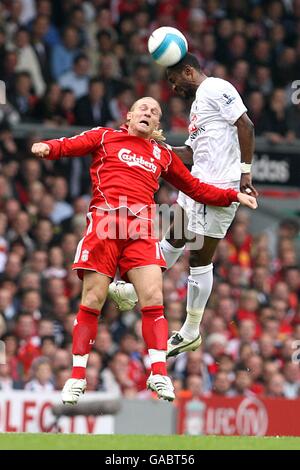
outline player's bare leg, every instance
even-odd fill
[[[170,401],[175,399],[174,388],[170,379],[167,375],[166,362],[168,331],[168,325],[164,313],[162,289],[162,274],[161,269],[157,264],[143,267],[130,270],[127,274],[128,278],[132,283],[138,296],[141,307],[142,317],[142,329],[143,337],[147,347],[151,363],[151,368],[152,372],[147,382],[147,387],[156,392],[159,398]]]
[[[86,368],[89,354],[95,341],[98,329],[98,320],[101,309],[105,301],[109,284],[111,280],[109,277],[92,271],[84,271],[82,298],[78,313],[74,323],[73,336],[73,362],[72,377],[68,379],[62,391],[62,399],[63,403],[76,404],[80,396],[85,392],[86,386]]]

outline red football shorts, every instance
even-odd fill
[[[131,214],[125,209],[107,211],[97,210],[87,213],[87,227],[84,236],[78,244],[76,253],[73,265],[73,269],[77,271],[79,278],[83,279],[83,270],[94,271],[108,276],[114,278],[118,267],[122,278],[126,278],[126,274],[130,269],[151,265],[157,265],[162,268],[166,268],[166,264],[159,246],[159,240],[155,237],[152,221],[139,218]]]

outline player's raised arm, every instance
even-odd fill
[[[195,200],[204,204],[224,207],[228,206],[233,202],[238,202],[253,209],[257,209],[257,202],[255,198],[246,194],[239,193],[233,189],[223,189],[215,187],[215,186],[200,182],[198,178],[193,177],[176,154],[172,153],[172,160],[166,172],[162,173],[162,177],[165,179],[177,188]]]
[[[239,142],[240,146],[241,156],[241,173],[242,171],[241,179],[240,188],[243,193],[247,193],[257,197],[258,193],[255,188],[252,184],[251,169],[252,160],[254,151],[255,141],[254,130],[254,126],[252,122],[246,113],[245,113],[234,123],[237,128]]]
[[[101,145],[102,138],[104,134],[108,129],[103,127],[98,127],[69,138],[54,139],[33,144],[31,152],[38,157],[52,160],[56,160],[62,157],[84,156],[94,151],[97,147]]]

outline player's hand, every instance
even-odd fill
[[[252,184],[252,177],[250,173],[244,173],[241,175],[240,186],[240,191],[243,193],[256,197],[258,197],[258,193],[254,186]]]
[[[50,151],[50,148],[48,144],[41,142],[37,143],[35,143],[32,145],[31,152],[36,156],[40,158],[44,158],[49,155]]]
[[[256,209],[258,206],[256,198],[247,194],[242,194],[244,193],[239,192],[237,196],[239,202],[243,205],[248,207],[252,209]]]

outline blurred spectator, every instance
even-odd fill
[[[57,115],[56,120],[57,124],[64,125],[75,125],[75,110],[76,98],[73,89],[64,88],[61,93],[61,101],[57,111]]]
[[[66,201],[68,193],[68,185],[66,179],[62,177],[55,177],[52,182],[52,186],[51,191],[54,198],[54,205],[53,212],[51,218],[55,225],[60,224],[64,220],[71,217],[73,214],[73,210],[72,206],[68,203]]]
[[[59,35],[55,27],[49,23],[49,19],[50,19],[48,14],[41,14],[36,17],[32,23],[31,36],[31,45],[36,55],[39,65],[40,70],[44,81],[48,84],[52,80],[51,65],[51,45],[58,44],[60,40]],[[42,4],[47,2],[44,0],[38,3]],[[49,1],[48,4],[52,5]]]
[[[8,245],[7,241],[5,237],[5,234],[7,230],[7,217],[5,213],[0,213],[0,273],[3,272],[6,262],[7,259]]]
[[[37,119],[42,119],[46,123],[53,124],[57,123],[59,106],[61,101],[61,88],[57,83],[53,82],[49,84],[45,94],[43,98],[38,102],[35,111]]]
[[[250,82],[250,86],[255,89],[259,89],[261,93],[265,96],[269,97],[271,94],[274,88],[273,79],[270,68],[264,65],[259,65],[255,67],[254,77]]]
[[[0,391],[4,391],[19,390],[23,388],[23,384],[12,379],[12,375],[11,370],[9,364],[0,364]]]
[[[265,99],[263,95],[260,91],[254,91],[249,94],[248,101],[248,113],[250,118],[254,124],[255,128],[255,133],[258,137],[263,134],[267,127],[267,115],[265,109]]]
[[[119,352],[117,352],[110,361],[109,366],[102,371],[101,376],[104,391],[109,391],[113,395],[118,395],[125,391],[127,388],[131,388],[134,384],[133,380],[129,377],[129,358],[127,354]]]
[[[44,278],[58,277],[59,278],[65,278],[67,273],[66,269],[64,267],[64,257],[62,249],[58,246],[54,246],[50,249],[49,254],[49,266],[44,272]],[[59,300],[59,297],[58,299],[55,300]]]
[[[39,18],[48,19],[47,24],[46,33],[42,34],[41,36],[44,40],[47,45],[54,45],[60,42],[60,38],[57,29],[52,21],[53,13],[53,6],[51,0],[38,0],[36,3],[36,20],[41,19]]]
[[[50,362],[47,358],[41,356],[33,361],[31,368],[31,379],[25,386],[25,390],[33,392],[51,391],[54,390],[54,387],[52,379],[52,372]]]
[[[33,360],[40,355],[39,344],[39,339],[36,335],[36,327],[35,322],[32,316],[28,313],[24,313],[19,316],[16,325],[15,333],[20,341],[20,346],[18,350],[18,359],[23,369],[24,376],[26,379]]]
[[[13,298],[13,294],[7,289],[0,288],[0,311],[6,321],[8,322],[12,319],[13,319],[16,313],[16,306],[14,303]]]
[[[13,50],[5,50],[4,55],[3,62],[0,66],[1,74],[1,79],[6,83],[7,89],[7,94],[9,98],[11,92],[13,92],[15,84],[16,77],[17,71],[16,72],[17,60],[18,60],[17,56],[17,52]]]
[[[79,46],[80,48],[84,48],[87,44],[87,39],[86,26],[85,15],[84,10],[81,5],[74,5],[74,7],[71,3],[71,9],[68,16],[68,22],[70,26],[75,28],[77,30],[79,38]]]
[[[121,78],[121,74],[120,65],[118,60],[114,54],[110,53],[102,57],[100,62],[99,69],[99,78],[104,82],[106,90],[106,97],[108,101],[119,93],[124,86],[124,82]]]
[[[248,86],[249,66],[248,62],[244,60],[237,60],[232,68],[232,72],[230,78],[229,76],[229,80],[234,86],[242,96],[246,94]]]
[[[29,120],[33,118],[36,104],[37,100],[36,96],[32,92],[32,82],[30,74],[28,72],[22,71],[16,75],[15,87],[15,91],[11,93],[8,97],[11,103],[19,113],[23,120]]]
[[[39,329],[39,334],[41,337],[41,354],[42,356],[47,358],[51,361],[52,361],[55,355],[57,348],[56,343],[55,345],[55,340],[54,336],[48,335],[49,336],[44,335]],[[51,325],[51,329],[53,325],[53,324],[50,320],[48,325]]]
[[[64,349],[57,349],[54,356],[52,364],[53,369],[55,372],[63,369],[67,369],[70,368],[71,358],[71,353]]]
[[[252,381],[251,375],[250,375],[248,371],[242,368],[241,368],[236,371],[236,374],[233,386],[233,395],[242,396],[253,396],[253,392],[251,391]]]
[[[86,372],[87,386],[89,391],[98,391],[100,387],[99,370],[95,367],[89,365],[87,368]]]
[[[27,30],[22,28],[18,30],[16,36],[15,41],[17,48],[18,58],[17,63],[16,70],[24,72],[25,71],[29,73],[31,77],[35,94],[35,95],[39,97],[43,95],[45,91],[46,85],[42,73],[39,61],[35,52],[30,42],[30,38],[29,34]]]
[[[65,382],[70,378],[71,374],[71,369],[66,368],[62,368],[58,370],[57,371],[55,375],[55,390],[60,391],[61,391],[63,387]]]
[[[62,44],[58,44],[54,46],[52,50],[51,61],[52,68],[51,72],[55,80],[57,80],[66,72],[70,72],[75,58],[79,53],[80,49],[78,48],[79,44],[79,39],[78,32],[76,28],[72,26],[68,26],[64,29],[62,40]]]
[[[188,395],[184,395],[187,396],[191,399],[198,399],[202,396],[204,395],[203,384],[202,378],[198,375],[194,374],[195,375],[189,375],[186,380],[185,388],[188,392]],[[178,390],[176,395],[177,397],[178,395]]]
[[[284,395],[286,398],[295,399],[299,397],[300,385],[300,373],[299,364],[291,361],[285,363],[283,370],[283,375],[285,380],[284,385]]]
[[[188,128],[188,124],[189,122],[185,110],[185,102],[179,97],[175,96],[170,98],[168,110],[168,117],[167,128],[170,132],[179,133],[186,133],[186,129]]]
[[[78,99],[86,95],[88,91],[89,78],[90,72],[90,66],[88,57],[84,54],[79,54],[74,60],[72,69],[66,72],[60,76],[58,82],[62,89],[69,89],[73,91],[76,98]]]
[[[265,129],[265,134],[268,139],[273,143],[278,143],[286,141],[292,141],[293,136],[289,129],[287,125],[286,102],[285,90],[277,88],[273,93],[270,100],[270,109],[268,115],[267,121],[267,125]]]
[[[266,386],[266,393],[265,391],[266,396],[271,397],[284,397],[284,378],[282,374],[275,372],[269,379]]]
[[[231,383],[228,374],[224,372],[218,372],[215,376],[213,387],[211,395],[214,396],[221,396],[223,397],[228,396],[232,396],[234,395],[234,391],[231,387]]]
[[[231,355],[237,360],[241,346],[244,344],[249,344],[254,352],[257,350],[257,344],[255,340],[256,332],[256,324],[254,320],[250,319],[245,319],[240,322],[238,332],[238,337],[233,339],[229,341],[226,351]]]
[[[88,94],[79,99],[76,104],[75,114],[76,118],[76,124],[86,127],[107,126],[112,119],[112,117],[105,96],[105,85],[103,81],[97,78],[90,79]]]
[[[117,93],[115,98],[111,99],[109,105],[109,109],[111,117],[116,123],[117,127],[125,122],[127,118],[127,114],[130,110],[130,109],[134,102],[135,98],[131,87],[125,87]],[[153,96],[151,92],[146,95]]]

